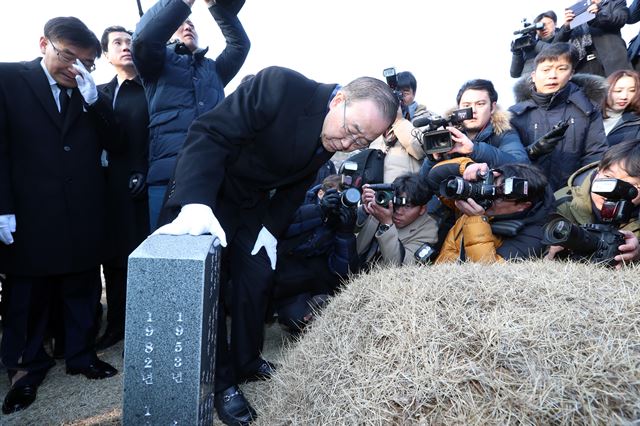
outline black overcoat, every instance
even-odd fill
[[[323,124],[336,84],[320,84],[294,71],[279,67],[270,67],[258,73],[252,80],[242,84],[217,106],[194,121],[178,161],[174,180],[169,190],[166,206],[175,210],[184,204],[195,203],[210,205],[227,233],[242,221],[243,225],[256,229],[262,224],[277,238],[283,235],[295,211],[302,203],[305,193],[313,183],[318,169],[334,154],[323,149],[320,140]]]
[[[64,123],[59,113],[49,83],[38,59],[28,62],[0,64],[0,214],[16,214],[15,242],[7,246],[0,243],[0,271],[16,275],[41,276],[80,272],[100,264],[104,230],[104,178],[100,163],[100,153],[103,148],[117,149],[118,137],[114,134],[115,124],[112,108],[102,95],[92,107],[85,105],[78,90],[74,88]]]
[[[123,144],[122,152],[109,152],[106,173],[107,196],[106,215],[107,230],[106,255],[110,257],[125,257],[143,241],[149,233],[149,223],[148,200],[146,191],[135,197],[130,196],[129,181],[132,173],[147,174],[149,136],[147,102],[141,80],[137,78],[124,81],[118,91],[114,110]],[[99,90],[108,98],[112,105],[117,86],[117,77],[114,77],[109,83],[99,86]]]

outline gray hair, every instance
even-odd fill
[[[378,107],[383,116],[390,125],[395,121],[399,106],[399,100],[390,87],[384,82],[378,79],[370,77],[359,77],[341,88],[346,95],[347,101],[366,100],[373,101]]]

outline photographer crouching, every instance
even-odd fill
[[[547,185],[547,181],[542,172],[534,166],[527,164],[504,164],[498,169],[490,169],[486,163],[474,163],[469,159],[458,159],[436,165],[429,174],[430,185],[439,182],[440,195],[444,202],[454,202],[456,208],[462,213],[446,236],[436,262],[467,261],[488,263],[505,260],[524,259],[541,256],[544,248],[543,240],[543,228],[553,203],[553,196]]]
[[[278,256],[274,279],[274,307],[278,314],[278,321],[293,334],[297,333],[311,320],[314,309],[321,308],[328,296],[334,294],[342,279],[358,271],[358,260],[356,252],[356,241],[354,232],[357,205],[361,195],[357,189],[343,186],[343,176],[335,174],[325,178],[322,183],[310,189],[307,193],[304,203],[298,209],[283,239],[279,244]]]
[[[558,212],[566,222],[557,219],[550,223],[547,233],[551,244],[546,258],[565,257],[576,259],[585,258],[597,263],[602,262],[613,264],[619,269],[625,262],[640,260],[640,251],[638,238],[640,234],[640,140],[632,140],[617,144],[607,150],[599,163],[593,163],[578,170],[568,180],[567,186],[558,190],[555,194]],[[573,228],[571,224],[579,225]]]
[[[364,185],[362,195],[363,211],[368,215],[364,221],[357,237],[357,251],[363,266],[370,266],[376,261],[393,265],[413,264],[420,260],[421,247],[435,244],[437,240],[437,226],[435,220],[426,213],[426,205],[431,195],[430,191],[421,184],[416,174],[405,174],[398,177],[389,185]]]

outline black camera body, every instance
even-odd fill
[[[361,192],[358,187],[359,186],[354,179],[354,176],[358,170],[358,166],[355,162],[346,160],[343,163],[340,170],[341,176],[341,185],[344,190],[339,191],[342,204],[346,207],[357,207],[361,197]]]
[[[519,30],[513,32],[514,35],[521,35],[512,41],[512,45],[511,47],[512,51],[522,50],[526,50],[535,47],[536,43],[536,39],[535,35],[536,31],[540,30],[544,28],[544,24],[540,22],[533,24],[529,24],[525,18],[523,21],[523,28]]]
[[[587,224],[579,226],[561,216],[554,218],[548,222],[543,231],[543,243],[547,245],[558,245],[563,247],[568,250],[564,257],[574,260],[588,260],[593,263],[611,266],[615,265],[614,257],[619,253],[618,246],[624,243],[624,235],[618,231],[616,227],[610,224]]]
[[[458,126],[464,121],[473,118],[473,109],[470,107],[454,110],[448,117],[432,116],[417,117],[413,122],[414,127],[422,127],[427,126],[427,130],[418,135],[423,148],[426,154],[443,153],[452,149],[453,143],[450,132],[445,128],[449,126]]]
[[[383,76],[385,77],[387,84],[393,91],[396,96],[402,105],[402,92],[398,89],[398,85],[396,69],[393,67],[383,69]]]
[[[388,207],[389,203],[393,201],[395,205],[395,187],[391,184],[370,184],[369,187],[375,191],[375,200],[376,204],[384,207]]]
[[[478,182],[469,182],[458,176],[451,176],[443,180],[440,184],[440,194],[444,197],[456,200],[463,200],[472,199],[486,210],[490,207],[495,199],[500,198],[515,200],[525,198],[528,194],[528,180],[516,177],[510,177],[505,179],[501,185],[494,185],[495,177],[494,179],[493,169],[485,173],[478,173]]]
[[[566,257],[575,260],[582,260],[586,259],[593,263],[600,263],[612,266],[617,262],[613,258],[621,252],[617,248],[625,242],[624,235],[618,231],[619,225],[629,221],[633,207],[632,200],[638,196],[638,190],[632,185],[627,182],[614,178],[594,179],[590,191],[606,198],[600,211],[602,224],[594,224],[576,225],[560,215],[556,215],[548,222],[543,231],[543,243],[550,245],[558,245],[567,249]]]

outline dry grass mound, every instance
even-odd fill
[[[355,279],[329,305],[307,333],[286,352],[279,371],[252,400],[262,424],[314,424],[327,423],[370,424],[514,424],[622,424],[640,418],[640,286],[637,267],[618,271],[586,265],[552,262],[535,262],[488,266],[474,264],[388,269]]]

